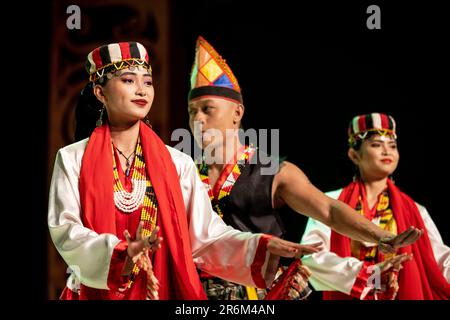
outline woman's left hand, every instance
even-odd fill
[[[267,250],[271,253],[280,256],[290,258],[301,258],[303,255],[315,253],[320,251],[320,247],[322,246],[322,242],[313,243],[313,244],[304,245],[284,240],[277,237],[272,237],[269,241],[267,246]]]

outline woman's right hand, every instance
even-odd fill
[[[153,230],[150,236],[144,237],[142,236],[144,223],[140,222],[137,229],[136,233],[136,237],[133,241],[130,234],[127,229],[124,231],[124,235],[127,241],[128,245],[127,252],[129,257],[133,260],[145,250],[148,251],[153,252],[161,247],[161,243],[163,239],[162,237],[158,237],[157,234],[159,230],[158,226]]]
[[[402,265],[403,263],[412,259],[413,255],[411,254],[403,253],[403,254],[393,257],[377,264],[381,274],[391,271],[397,272],[401,270],[403,268]]]
[[[380,269],[381,285],[381,289],[374,292],[378,299],[383,300],[395,300],[399,289],[398,280],[398,272],[403,268],[402,264],[412,259],[412,254],[404,253],[396,256],[375,265]]]
[[[147,296],[152,300],[158,300],[159,298],[158,292],[159,286],[159,282],[153,272],[152,262],[149,256],[149,253],[153,252],[161,247],[162,237],[158,237],[157,234],[160,227],[156,227],[152,232],[150,236],[146,237],[142,236],[144,223],[141,221],[136,232],[136,239],[132,241],[128,230],[123,231],[128,244],[127,252],[128,256],[125,266],[125,274],[129,275],[132,270],[132,265],[136,264],[139,268],[147,273]]]

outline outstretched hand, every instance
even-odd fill
[[[377,265],[379,268],[381,273],[385,273],[389,271],[393,271],[396,272],[400,271],[403,267],[402,264],[407,261],[411,260],[413,256],[412,254],[402,253],[404,254],[398,255],[396,256],[379,263]]]
[[[380,269],[381,277],[381,287],[379,290],[375,290],[374,294],[377,299],[386,300],[395,300],[399,289],[398,280],[398,275],[399,271],[403,268],[402,264],[412,259],[413,255],[411,254],[403,253],[403,254],[393,257],[377,264],[376,266]]]
[[[269,241],[267,247],[268,251],[273,254],[284,257],[291,258],[301,258],[303,255],[315,253],[320,251],[320,247],[322,246],[322,242],[312,243],[314,244],[303,245],[284,240],[277,237],[272,237]]]
[[[389,238],[384,238],[379,241],[379,249],[384,253],[395,253],[397,249],[410,245],[417,241],[423,233],[423,230],[420,230],[412,226],[410,226],[407,230],[400,234],[396,236]]]

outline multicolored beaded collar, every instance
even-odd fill
[[[224,202],[230,194],[234,185],[241,174],[242,170],[249,161],[256,150],[252,145],[248,146],[243,146],[243,148],[237,152],[233,162],[228,163],[224,168],[213,188],[211,185],[208,173],[208,167],[205,161],[204,157],[202,157],[201,161],[197,162],[197,166],[200,177],[207,190],[214,210],[218,213],[220,217],[223,217],[223,206]],[[238,159],[237,154],[241,154]]]

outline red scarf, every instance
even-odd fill
[[[164,144],[154,131],[141,122],[140,127],[140,136],[147,173],[151,180],[156,196],[158,204],[158,224],[160,228],[160,234],[163,238],[162,248],[156,251],[153,258],[155,276],[160,280],[161,286],[159,293],[160,299],[207,299],[204,292],[193,262],[187,218],[178,175],[170,154]],[[90,138],[85,151],[82,162],[79,185],[82,219],[84,226],[100,234],[105,233],[116,234],[115,215],[115,206],[113,196],[113,190],[114,180],[113,176],[111,142],[109,127],[107,124],[99,128],[96,128]]]
[[[388,180],[388,190],[394,217],[396,221],[399,234],[406,230],[410,225],[425,231],[423,235],[413,245],[399,249],[399,253],[413,253],[413,259],[403,264],[403,268],[399,274],[399,289],[397,299],[402,300],[448,300],[450,297],[450,285],[443,276],[441,271],[437,265],[426,229],[418,208],[414,201],[400,190],[391,180]],[[350,238],[342,235],[332,230],[331,235],[331,246],[330,251],[342,257],[351,257]],[[360,182],[354,182],[344,188],[339,198],[339,200],[347,204],[352,208],[356,208],[359,197],[363,195],[363,184]],[[341,292],[324,292],[324,300],[332,300],[351,299],[351,297],[342,293]]]

